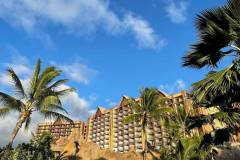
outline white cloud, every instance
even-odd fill
[[[168,94],[173,94],[174,92],[178,92],[182,90],[186,89],[186,85],[184,81],[182,80],[177,80],[172,84],[163,84],[158,87],[159,89],[160,90],[161,90],[167,93]]]
[[[2,119],[1,117],[0,120],[0,146],[4,146],[7,145],[11,132],[12,134],[13,129],[15,126],[17,121],[18,115],[17,113],[11,113],[11,114]],[[44,122],[44,119],[38,114],[33,113],[32,116],[32,122],[30,126],[29,125],[29,130],[25,130],[24,127],[24,126],[20,129],[18,134],[17,135],[15,141],[14,139],[14,144],[17,144],[29,141],[31,139],[32,135],[32,133],[36,133],[37,124],[40,122]]]
[[[91,95],[88,99],[83,97],[80,97],[78,93],[76,92],[72,92],[66,95],[67,96],[62,97],[62,101],[65,107],[67,107],[70,115],[74,119],[79,119],[86,120],[87,117],[92,114],[93,111],[90,108],[91,104],[96,100],[96,97],[93,98]],[[59,89],[65,89],[70,87],[66,85],[62,85]]]
[[[27,57],[24,56],[20,54],[20,53],[17,49],[10,45],[9,44],[6,48],[9,53],[10,53],[11,57],[11,61],[7,63],[4,63],[2,64],[5,68],[10,67],[20,76],[28,76],[32,73],[32,69],[29,66],[29,62],[27,58]]]
[[[126,27],[131,29],[138,43],[139,47],[146,48],[151,48],[158,49],[162,47],[166,44],[165,40],[160,40],[158,36],[156,35],[155,35],[154,31],[150,26],[148,22],[143,19],[134,17],[132,14],[127,14],[124,19],[124,22]]]
[[[3,73],[1,74],[0,75],[0,79],[1,85],[5,85],[8,86],[12,83],[10,83],[11,81],[10,77]]]
[[[38,0],[0,0],[0,17],[16,27],[20,27],[24,30],[31,35],[35,36],[44,41],[47,41],[48,44],[51,44],[51,38],[46,31],[48,25],[57,26],[63,29],[66,33],[74,35],[86,35],[102,30],[111,35],[120,35],[124,33],[132,32],[133,35],[137,41],[138,45],[143,48],[150,48],[154,49],[162,47],[165,42],[158,37],[153,29],[146,20],[132,15],[133,14],[125,13],[121,16],[112,10],[109,6],[109,0]]]
[[[183,0],[178,1],[176,0],[169,0],[168,5],[167,3],[166,9],[167,15],[173,23],[182,23],[186,21],[188,3]]]
[[[64,74],[70,79],[73,81],[85,84],[89,84],[91,80],[95,77],[98,72],[94,69],[93,69],[86,65],[79,62],[75,62],[71,64],[67,64],[59,65],[59,68],[63,70]]]
[[[62,97],[62,102],[64,107],[69,111],[70,115],[70,117],[76,120],[80,119],[84,120],[91,114],[95,112],[95,111],[90,108],[91,104],[97,99],[97,97],[94,93],[87,98],[81,97],[77,92],[73,92],[64,97]],[[20,77],[24,88],[28,87],[29,82],[30,78],[29,76],[31,75],[32,71],[29,66],[29,62],[27,58],[18,53],[16,55],[14,52],[13,57],[11,61],[3,64],[4,67],[9,66],[13,68],[17,73],[21,75]],[[9,137],[17,121],[18,115],[17,113],[11,113],[11,114],[7,116],[3,119],[0,119],[0,146],[3,146],[7,144],[8,140]],[[27,132],[22,128],[19,132],[16,138],[15,143],[15,144],[24,142],[28,141],[31,137],[31,133],[35,133],[36,131],[37,124],[40,122],[44,122],[45,121],[43,117],[39,114],[34,112],[32,115],[32,123],[28,131]],[[0,72],[0,90],[3,91],[7,91],[8,94],[9,92],[9,79],[4,72]],[[89,80],[88,79],[82,80],[84,83],[89,82]],[[26,68],[24,69],[19,69],[20,67],[18,66],[23,66]],[[67,88],[70,86],[64,85],[66,86],[62,86],[62,88]],[[86,67],[81,67],[84,69],[89,68],[85,66]],[[86,75],[88,74],[84,74],[84,76]],[[1,87],[5,87],[4,89]]]

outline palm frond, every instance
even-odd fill
[[[140,114],[130,114],[132,115],[128,115],[127,117],[124,117],[123,122],[124,124],[128,124],[132,122],[136,122],[136,120],[139,120],[141,116]]]
[[[228,0],[227,5],[226,3],[226,8],[229,12],[230,13],[233,15],[236,20],[240,21],[240,6],[239,8],[240,4],[239,0]]]
[[[46,108],[51,105],[55,105],[60,106],[62,105],[60,100],[58,96],[50,95],[45,97],[41,100],[41,101],[39,105],[41,108]]]
[[[238,40],[237,33],[232,25],[233,23],[237,23],[235,20],[224,7],[218,7],[220,8],[206,10],[202,14],[197,16],[196,23],[196,27],[198,30],[198,35],[199,39],[197,43],[193,44],[191,47],[191,51],[186,54],[183,58],[183,66],[187,66],[197,68],[201,68],[205,66],[216,67],[220,61],[223,57],[232,53],[235,53],[235,48],[230,47],[230,44],[234,43]],[[223,51],[224,48],[227,51]]]
[[[31,117],[29,115],[25,122],[25,126],[24,129],[27,130],[28,130],[31,123]]]
[[[48,87],[49,89],[53,89],[57,88],[62,85],[68,82],[70,80],[66,79],[60,79],[62,80],[58,80]]]
[[[193,88],[192,90],[194,103],[197,104],[206,103],[206,101],[213,101],[213,98],[217,98],[216,97],[225,95],[231,93],[234,91],[233,89],[235,88],[235,91],[238,87],[238,82],[240,79],[240,74],[238,70],[238,64],[234,64],[218,72],[214,71],[209,72],[207,76],[202,80],[193,84]],[[232,94],[235,94],[239,92],[236,92]]]
[[[174,112],[174,109],[170,107],[162,107],[160,108],[156,108],[154,111],[150,113],[150,117],[151,117],[157,120],[161,119],[162,117],[172,113]]]
[[[63,114],[57,112],[45,110],[41,110],[41,112],[40,110],[41,114],[43,114],[45,118],[53,119],[54,117],[54,119],[61,118],[59,119],[64,120],[72,124],[73,124],[73,120]]]
[[[21,101],[9,95],[2,92],[0,92],[0,104],[4,105],[2,106],[8,108],[12,110],[19,111],[21,111],[22,103]]]
[[[76,89],[72,87],[70,88],[64,89],[59,91],[55,91],[55,94],[59,96],[64,96],[72,92],[76,91]]]
[[[41,69],[41,61],[42,60],[38,59],[35,67],[34,73],[31,79],[31,84],[30,82],[31,86],[30,89],[31,91],[30,90],[31,98],[32,98],[36,90],[37,85],[39,77],[39,76]]]
[[[13,87],[16,94],[16,95],[20,96],[20,98],[26,97],[25,96],[25,92],[23,87],[21,81],[12,68],[8,68],[7,70],[7,74],[11,79],[12,84],[13,82],[12,87]]]
[[[0,117],[4,118],[4,117],[10,113],[10,109],[8,108],[0,108]]]
[[[44,89],[48,87],[53,80],[61,74],[61,70],[58,70],[54,67],[49,67],[47,68],[46,68],[44,72],[40,75],[36,89],[35,93],[34,93],[33,97],[38,98],[36,97],[40,96],[43,90]]]

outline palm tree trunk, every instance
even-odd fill
[[[14,129],[13,130],[12,134],[10,135],[9,144],[8,142],[7,148],[11,148],[14,140],[17,134],[22,126],[23,123],[25,122],[26,118],[27,117],[21,116],[18,120],[16,124]]]
[[[144,127],[144,145],[143,156],[143,160],[146,160],[147,156],[148,149],[147,142],[147,136],[146,127]]]

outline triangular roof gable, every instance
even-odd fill
[[[128,101],[127,100],[131,98],[127,96],[122,96],[122,98],[119,104],[119,107],[127,105]]]
[[[160,90],[158,90],[160,95],[162,95],[164,97],[169,97],[169,95],[164,92]]]
[[[61,118],[58,117],[53,124],[55,125],[60,124],[62,124],[62,122]]]
[[[101,116],[101,115],[105,113],[105,108],[101,107],[98,107],[96,113],[95,112],[95,117]]]

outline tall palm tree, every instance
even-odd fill
[[[0,116],[4,117],[11,112],[18,112],[19,114],[17,122],[10,136],[8,147],[11,147],[16,136],[21,127],[25,124],[26,130],[31,122],[32,112],[38,112],[46,118],[54,118],[58,117],[66,120],[72,123],[72,120],[66,116],[67,112],[63,107],[61,102],[60,97],[70,92],[74,91],[74,88],[61,89],[61,85],[65,84],[69,80],[65,79],[56,79],[61,75],[61,70],[59,70],[53,66],[45,68],[43,72],[41,72],[41,63],[40,59],[38,59],[35,67],[34,72],[31,78],[28,89],[23,86],[21,81],[13,69],[9,68],[7,69],[7,73],[12,83],[11,82],[15,94],[12,96],[2,92],[0,92],[0,104],[2,104],[2,107],[0,107]]]
[[[198,42],[191,46],[191,51],[186,54],[183,58],[183,66],[185,66],[199,69],[205,67],[210,67],[212,70],[208,73],[204,79],[198,82],[194,83],[192,91],[194,103],[197,105],[203,105],[207,107],[218,106],[219,112],[205,116],[197,117],[197,124],[200,125],[204,123],[211,123],[215,118],[228,124],[229,129],[232,133],[240,121],[240,108],[235,106],[235,104],[240,102],[239,96],[240,96],[240,42],[240,0],[228,0],[226,4],[220,7],[206,10],[199,15],[197,17],[195,25],[198,33]],[[218,70],[218,64],[225,58],[229,56],[232,61],[226,68]]]
[[[227,67],[219,71],[210,71],[205,78],[205,79],[194,84],[193,85],[193,89],[194,99],[196,103],[202,102],[206,103],[205,99],[211,102],[219,102],[223,104],[229,103],[227,105],[235,102],[239,102],[239,98],[240,76],[239,68],[240,62],[240,24],[240,0],[228,0],[227,4],[223,6],[213,9],[209,9],[205,11],[201,14],[197,16],[195,25],[197,29],[199,41],[191,46],[191,51],[186,54],[183,58],[183,66],[186,66],[196,68],[201,68],[206,66],[213,68],[217,68],[221,60],[226,57],[231,57],[232,63]],[[221,98],[223,97],[229,96],[226,98]]]
[[[198,15],[197,16],[195,24],[197,30],[198,36],[198,42],[192,45],[191,48],[192,50],[183,57],[183,66],[187,66],[197,68],[201,68],[205,66],[217,67],[220,60],[226,56],[234,56],[235,59],[239,59],[240,47],[240,37],[239,33],[240,25],[239,27],[240,19],[240,2],[237,0],[228,0],[227,4],[218,8],[205,10],[202,14]]]
[[[157,89],[153,88],[144,88],[140,93],[140,99],[141,100],[137,101],[131,97],[128,101],[129,105],[133,110],[133,114],[130,115],[124,118],[124,123],[126,124],[132,122],[134,122],[141,126],[142,131],[143,135],[142,139],[144,140],[144,144],[143,149],[144,147],[143,154],[143,159],[145,159],[148,151],[148,143],[147,130],[148,126],[153,124],[154,121],[158,121],[165,116],[167,112],[168,113],[172,111],[172,108],[168,107],[167,107],[165,102],[166,100],[160,93]]]

